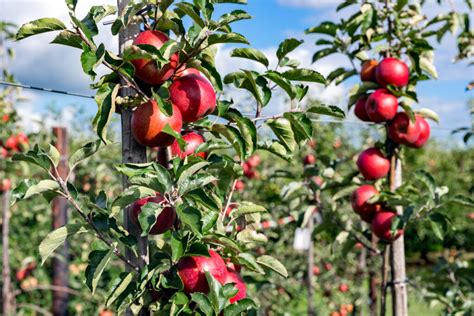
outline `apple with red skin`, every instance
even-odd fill
[[[324,264],[324,268],[326,271],[330,271],[333,267],[331,263],[326,263]]]
[[[321,273],[320,268],[318,266],[314,266],[313,269],[313,271],[312,271],[314,275],[319,276]]]
[[[303,162],[303,164],[306,165],[310,165],[316,163],[316,157],[312,154],[308,154],[304,157]]]
[[[355,248],[359,250],[363,249],[364,247],[364,245],[362,243],[358,242],[355,244]]]
[[[175,132],[180,132],[183,124],[181,113],[177,107],[173,105],[173,115],[168,116],[160,110],[155,100],[152,100],[139,106],[132,114],[131,127],[132,134],[136,141],[144,146],[153,147],[165,147],[170,145],[174,142],[175,138],[172,136],[162,131],[168,124]]]
[[[8,137],[6,141],[5,142],[4,147],[10,150],[18,150],[19,141],[18,141],[17,137],[12,135],[13,136]]]
[[[248,162],[245,162],[242,167],[244,176],[245,176],[250,179],[254,177],[255,175],[255,173],[253,169]]]
[[[29,143],[29,139],[27,135],[25,133],[21,132],[16,136],[16,137],[19,144],[27,145]]]
[[[159,215],[156,220],[156,222],[151,229],[149,233],[151,235],[156,235],[161,234],[171,229],[176,219],[176,211],[171,207],[164,207],[164,208]],[[133,204],[131,208],[132,216],[132,221],[139,227],[138,218],[139,214],[141,213],[142,207],[149,203],[154,203],[161,204],[164,202],[164,198],[158,193],[156,197],[149,197],[140,199]]]
[[[395,213],[387,210],[384,210],[377,213],[372,222],[371,227],[372,231],[376,236],[382,240],[387,241],[391,241],[396,239],[403,234],[403,230],[399,229],[395,235],[392,234],[391,229],[392,222],[396,215]]]
[[[355,105],[354,112],[356,116],[357,117],[361,120],[363,121],[370,122],[371,120],[368,115],[366,110],[367,96],[365,96],[358,99]]]
[[[151,85],[160,85],[171,77],[174,73],[178,65],[179,55],[176,53],[170,57],[170,62],[159,69],[154,61],[149,59],[135,59],[131,61],[135,68],[135,75],[144,82]],[[144,44],[153,46],[159,49],[163,46],[163,44],[169,40],[168,36],[162,32],[153,30],[148,30],[143,32],[142,32],[137,36],[133,42],[133,45],[140,45]]]
[[[253,155],[249,157],[247,161],[248,165],[253,168],[257,167],[260,163],[261,161],[260,156],[256,155]]]
[[[8,157],[8,151],[5,147],[1,146],[0,147],[0,158],[3,158],[4,159]]]
[[[423,147],[428,140],[430,136],[430,126],[426,120],[421,116],[420,115],[416,115],[416,123],[419,127],[420,129],[420,134],[418,138],[415,142],[407,144],[405,144],[409,147],[415,148],[419,148]]]
[[[0,192],[2,192],[9,191],[11,188],[11,180],[9,178],[5,178],[5,179],[0,180]]]
[[[417,141],[419,137],[421,132],[421,127],[418,121],[412,122],[409,117],[405,112],[398,112],[394,118],[388,125],[388,136],[394,141],[399,144],[404,144],[406,145],[413,144]]]
[[[238,191],[243,191],[245,187],[245,183],[242,181],[241,180],[237,180],[235,184],[235,190]]]
[[[207,79],[200,75],[192,73],[178,78],[171,84],[169,90],[171,102],[180,109],[184,122],[194,122],[215,110],[216,104],[216,94],[212,86]]]
[[[364,150],[359,156],[357,161],[357,165],[359,170],[366,180],[376,180],[385,176],[388,174],[390,167],[390,160],[382,153],[380,149],[374,147]]]
[[[375,72],[376,80],[381,86],[385,87],[388,85],[392,85],[400,88],[406,86],[409,81],[409,71],[408,67],[405,63],[400,60],[396,58],[389,57],[383,59],[376,68]]]
[[[386,89],[378,89],[371,94],[368,98],[366,102],[366,112],[368,116],[372,122],[379,123],[392,120],[397,113],[398,107],[398,102],[397,98],[393,95]]]
[[[185,76],[191,74],[202,76],[200,77],[204,79],[212,86],[212,84],[210,80],[203,74],[198,70],[194,68],[186,68],[183,70],[177,70],[173,78],[173,80],[177,79],[177,78]]]
[[[182,135],[182,139],[186,142],[185,152],[181,151],[177,140],[175,140],[171,146],[171,152],[172,156],[177,157],[183,159],[188,156],[193,155],[205,159],[207,155],[205,152],[201,152],[195,153],[195,151],[201,144],[205,142],[205,140],[203,136],[195,132],[190,132]]]
[[[221,256],[212,250],[209,250],[210,257],[200,256],[190,256],[181,258],[177,266],[178,274],[182,281],[184,286],[184,292],[188,294],[196,292],[209,293],[209,286],[205,275],[205,271],[208,271],[220,284],[224,283],[227,277],[227,268],[224,261]]]
[[[366,222],[371,223],[372,220],[376,213],[376,212],[380,210],[380,204],[371,204],[367,201],[374,196],[379,194],[377,189],[371,185],[362,185],[354,191],[351,197],[351,201],[353,210]]]
[[[233,296],[228,301],[232,304],[246,297],[246,286],[242,278],[238,272],[234,270],[230,269],[228,269],[226,276],[226,277],[223,284],[226,285],[224,284],[234,283],[235,288],[239,291]]]
[[[229,216],[234,209],[238,207],[239,206],[235,203],[231,203],[227,208],[225,214],[227,216]]]
[[[242,266],[238,264],[232,262],[230,258],[226,258],[225,260],[226,266],[230,269],[237,271],[239,274],[242,268]]]
[[[9,114],[3,114],[2,117],[2,121],[3,123],[7,123],[8,122],[10,118]]]
[[[362,63],[360,74],[361,81],[367,82],[365,81],[374,82],[376,81],[376,74],[375,74],[378,62],[375,60],[367,60]]]
[[[349,291],[349,286],[347,284],[343,283],[339,285],[339,290],[341,293],[345,293]]]
[[[308,144],[311,148],[315,149],[313,148],[316,148],[317,143],[316,140],[312,139],[311,138],[308,142]]]
[[[99,316],[112,316],[114,315],[112,311],[107,309],[103,309],[99,314]]]

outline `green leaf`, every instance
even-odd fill
[[[315,105],[306,110],[306,112],[311,113],[323,115],[326,115],[342,119],[345,118],[345,113],[343,110],[336,106],[330,105]]]
[[[110,261],[113,254],[113,250],[93,250],[89,255],[88,260],[89,258],[89,263],[87,267],[85,272],[86,276],[86,284],[94,295],[96,289],[98,285],[100,278],[106,267]]]
[[[311,138],[313,133],[313,128],[311,120],[303,113],[297,112],[286,112],[283,117],[290,121],[291,125],[293,131],[295,136],[295,140],[299,143],[303,141]]]
[[[178,217],[181,222],[189,227],[195,234],[199,235],[203,234],[202,233],[201,212],[197,209],[192,207],[183,207],[183,205],[179,205],[176,209]]]
[[[419,170],[414,173],[415,178],[422,182],[426,187],[429,191],[431,198],[435,198],[436,183],[432,175],[428,172],[424,170]]]
[[[461,195],[456,195],[449,200],[450,202],[465,206],[470,207],[474,207],[474,200],[471,198]]]
[[[148,235],[156,223],[159,216],[164,209],[162,204],[151,202],[147,203],[141,207],[141,211],[138,216],[138,221],[142,232],[141,236],[143,237]]]
[[[50,144],[49,147],[49,149],[47,155],[51,162],[54,167],[57,167],[61,157],[60,158],[60,154],[57,148]]]
[[[102,143],[100,140],[95,140],[97,141],[90,142],[86,144],[80,148],[75,152],[72,154],[69,160],[69,169],[72,171],[79,164],[86,159],[92,156],[100,150],[102,146],[101,147]]]
[[[231,316],[240,315],[243,313],[252,309],[257,309],[258,305],[252,300],[248,298],[244,298],[232,304],[225,308],[224,312],[224,316]]]
[[[47,153],[36,145],[31,150],[25,153],[17,153],[13,155],[12,160],[15,161],[23,161],[37,165],[47,171],[52,167],[51,164],[51,159],[52,158],[48,157]]]
[[[131,281],[132,283],[134,273],[132,272],[128,272],[130,273],[122,274],[119,278],[119,279],[117,283],[112,289],[109,294],[105,302],[105,306],[109,306],[120,299],[123,295],[127,295],[131,290]]]
[[[262,64],[266,67],[270,66],[269,65],[269,62],[266,56],[260,51],[256,49],[252,48],[236,48],[238,49],[234,49],[231,53],[231,57],[235,57],[248,59],[256,61]]]
[[[199,171],[210,164],[209,162],[201,160],[202,159],[196,159],[181,167],[180,167],[176,173],[177,180],[177,184],[178,186],[182,185],[183,181],[187,180],[188,179],[197,172]]]
[[[312,64],[320,59],[337,52],[337,49],[333,47],[329,48],[325,48],[320,50],[313,54],[312,60]]]
[[[270,127],[277,137],[282,143],[289,152],[293,152],[296,148],[297,144],[295,140],[295,136],[293,131],[291,127],[291,124],[289,120],[285,118],[280,118],[276,119],[267,120],[266,124]]]
[[[238,233],[236,237],[237,240],[242,243],[254,243],[256,242],[265,243],[269,241],[265,235],[254,230],[249,228],[246,228]]]
[[[199,173],[189,178],[183,180],[178,188],[178,194],[182,196],[186,193],[196,189],[205,187],[207,185],[216,180],[216,179],[213,175],[203,173]]]
[[[204,236],[202,240],[205,242],[213,244],[219,246],[223,246],[226,250],[231,252],[235,254],[241,253],[242,251],[241,247],[232,239],[224,235],[214,234],[210,235],[208,235]]]
[[[332,22],[326,21],[327,22],[322,22],[320,25],[310,28],[306,30],[305,31],[306,34],[313,34],[315,33],[320,34],[324,34],[334,36],[336,36],[338,26]]]
[[[268,81],[264,77],[257,74],[251,71],[244,70],[245,76],[245,80],[241,81],[238,87],[246,90],[250,92],[254,97],[258,104],[262,107],[267,105],[270,100],[271,96],[271,91],[268,86]]]
[[[292,38],[288,39],[285,39],[282,43],[281,42],[277,50],[276,55],[279,61],[289,53],[298,47],[304,42],[303,40],[299,40]]]
[[[186,240],[183,238],[179,237],[177,232],[173,232],[171,238],[172,262],[177,262],[177,260],[183,256],[186,248]]]
[[[296,94],[290,81],[284,78],[281,73],[271,70],[265,73],[264,76],[272,81],[285,91],[292,101],[296,96]]]
[[[344,8],[345,8],[354,4],[357,4],[358,2],[358,0],[347,0],[343,2],[336,8],[336,10],[337,12],[343,9]]]
[[[221,124],[213,124],[211,130],[211,132],[222,136],[229,141],[235,150],[238,156],[242,158],[245,152],[245,148],[244,141],[238,129],[232,126]]]
[[[288,151],[287,150],[280,142],[272,141],[268,142],[267,142],[260,144],[259,143],[258,149],[264,150],[269,152],[285,160],[289,161],[292,157],[292,153]]]
[[[422,117],[430,119],[437,123],[441,122],[440,121],[440,119],[437,113],[430,109],[424,108],[417,110],[416,113],[421,115]]]
[[[191,295],[192,301],[196,302],[202,312],[207,316],[215,315],[214,314],[214,310],[212,305],[210,301],[206,295],[202,293],[192,293]]]
[[[59,33],[50,43],[64,45],[80,49],[84,48],[82,46],[83,41],[80,36],[73,32],[68,30],[64,30]]]
[[[112,204],[111,210],[110,217],[115,217],[120,211],[122,209],[139,199],[147,197],[155,196],[156,194],[155,190],[150,189],[145,187],[137,186],[131,186],[124,191],[120,196],[116,198]]]
[[[213,34],[208,37],[208,45],[211,45],[225,43],[233,43],[250,44],[246,37],[238,33],[230,32],[232,33]]]
[[[245,19],[251,19],[252,17],[246,12],[242,10],[235,10],[231,12],[223,15],[217,20],[217,24],[220,26],[224,26],[237,21]]]
[[[48,234],[44,240],[40,243],[39,248],[40,255],[42,259],[42,265],[47,260],[49,256],[51,256],[56,249],[60,246],[70,237],[79,233],[84,233],[88,231],[80,224],[68,224],[53,231]]]
[[[247,214],[258,213],[262,213],[267,212],[266,208],[260,205],[258,205],[248,201],[242,201],[238,206],[238,208],[232,212],[232,216],[234,217],[238,217]]]
[[[291,69],[287,71],[286,71],[282,74],[284,78],[285,78],[292,81],[296,81],[313,82],[318,83],[325,84],[326,82],[325,78],[319,73],[313,70],[309,69]]]
[[[257,147],[257,130],[255,124],[248,118],[243,116],[237,111],[233,109],[229,109],[224,117],[237,123],[237,126],[244,141],[245,154],[244,158],[250,157],[255,151]]]
[[[202,28],[205,26],[204,22],[200,16],[199,11],[195,6],[189,3],[179,2],[181,3],[176,3],[176,7],[191,18],[194,22]]]
[[[55,18],[40,18],[42,19],[34,20],[22,25],[17,32],[14,39],[18,41],[31,36],[47,32],[61,30],[65,30],[66,26],[59,20]]]
[[[59,184],[55,181],[51,180],[42,180],[36,184],[29,187],[26,192],[23,199],[27,199],[31,197],[36,195],[45,193],[49,191],[58,191],[60,188]]]
[[[251,270],[252,270],[261,274],[264,274],[264,270],[260,267],[255,258],[252,254],[248,253],[239,253],[237,257],[237,260],[239,264],[243,265]]]
[[[98,105],[98,111],[93,121],[97,134],[101,140],[105,143],[107,143],[106,137],[108,124],[109,124],[113,114],[116,112],[116,98],[120,88],[120,84],[106,83],[100,87],[95,97],[96,102]]]
[[[276,259],[272,257],[267,255],[259,256],[256,260],[259,264],[274,271],[284,277],[288,277],[288,273],[286,269],[282,263]]]

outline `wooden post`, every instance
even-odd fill
[[[392,310],[393,316],[408,316],[408,298],[407,293],[405,253],[404,246],[404,236],[402,235],[391,244],[391,261],[392,293]],[[390,188],[392,192],[402,185],[402,170],[401,161],[394,154],[391,159],[390,182]],[[403,209],[400,205],[396,210],[398,215],[403,215]]]
[[[372,267],[369,268],[369,316],[376,316],[377,314],[378,288],[377,275],[377,271],[373,268],[374,262],[377,256],[376,252],[370,251],[370,255]],[[377,248],[378,238],[372,232],[371,241],[371,246],[374,250]]]
[[[131,109],[121,108],[121,115],[122,152],[122,161],[125,163],[143,163],[147,161],[146,152],[146,148],[135,141],[131,132],[131,123],[132,113]],[[128,232],[129,232],[137,238],[139,244],[138,251],[138,259],[131,250],[126,249],[125,254],[128,259],[139,267],[143,267],[149,262],[148,253],[148,241],[146,237],[140,237],[141,232],[137,226],[132,222],[130,214],[130,206],[124,210],[124,225]],[[131,23],[119,33],[119,53],[121,54],[126,47],[130,45],[139,32],[139,26],[135,23]],[[120,16],[130,0],[117,0],[118,14]],[[121,96],[128,96],[133,95],[133,90],[128,89],[121,89]],[[128,180],[124,175],[123,180],[123,186],[125,190],[128,186]],[[140,316],[149,315],[149,311],[141,311]],[[132,315],[131,311],[127,310],[127,315]],[[126,267],[128,271],[130,269]]]
[[[313,283],[313,278],[314,256],[314,251],[313,247],[314,247],[313,241],[312,234],[314,227],[314,217],[312,213],[308,223],[308,227],[311,236],[307,256],[308,256],[307,263],[308,263],[307,270],[307,277],[308,305],[307,303],[308,311],[308,316],[315,316],[314,304],[313,299],[314,294]]]
[[[13,315],[13,312],[11,304],[11,274],[9,260],[9,191],[7,190],[0,194],[1,198],[2,210],[2,261],[3,265],[2,274],[3,283],[2,290],[2,315],[8,316]]]
[[[60,288],[68,288],[68,270],[69,252],[68,243],[65,242],[52,261],[52,286]],[[57,168],[58,172],[57,176],[58,176],[65,180],[69,171],[68,164],[69,146],[66,127],[53,127],[52,131],[55,138],[54,145],[60,153],[60,160]],[[63,197],[55,197],[52,203],[52,226],[53,230],[57,229],[66,225],[68,220],[68,201]],[[53,295],[52,310],[53,315],[61,316],[67,315],[68,299],[68,293],[63,291],[52,290]]]

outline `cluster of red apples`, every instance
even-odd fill
[[[209,80],[196,69],[179,67],[179,58],[177,53],[170,58],[169,63],[159,69],[153,60],[141,59],[132,60],[135,70],[136,77],[145,83],[153,87],[158,87],[171,80],[169,88],[169,100],[172,105],[173,113],[169,116],[162,112],[158,106],[156,100],[152,100],[137,107],[132,116],[132,133],[137,142],[148,147],[170,147],[171,155],[183,159],[188,156],[193,155],[205,159],[207,155],[203,152],[195,151],[205,140],[202,135],[194,131],[182,133],[182,139],[187,143],[183,151],[176,140],[172,135],[163,132],[167,125],[180,134],[184,123],[192,123],[215,111],[216,104],[216,94]],[[207,270],[221,285],[234,283],[238,292],[228,300],[232,303],[246,297],[246,286],[239,273],[241,267],[236,267],[230,261],[226,264],[223,258],[213,250],[209,250],[209,257],[203,256],[190,256],[184,257],[177,263],[178,273],[183,283],[185,293],[190,294],[196,292],[209,293],[209,287],[206,275]],[[166,200],[162,194],[158,193],[153,197],[144,198],[135,202],[130,209],[132,221],[138,226],[138,217],[144,206],[148,203],[160,204],[164,207],[149,232],[152,235],[163,234],[172,228],[176,220],[176,211]],[[167,35],[159,31],[148,30],[139,34],[134,41],[134,45],[151,45],[159,49],[169,40]],[[257,166],[259,162],[254,159],[251,165]]]
[[[383,59],[379,64],[374,60],[365,61],[361,68],[361,81],[376,82],[380,87],[368,96],[363,96],[355,104],[355,114],[360,120],[386,125],[387,137],[397,144],[413,148],[421,148],[427,141],[430,135],[430,126],[421,115],[415,114],[415,121],[410,120],[409,116],[405,111],[398,112],[399,105],[398,100],[386,87],[390,86],[403,89],[409,82],[409,69],[405,63],[395,58],[388,57]],[[392,221],[396,215],[394,211],[380,203],[372,204],[368,201],[380,193],[373,185],[364,184],[352,193],[352,206],[355,212],[365,221],[370,224],[373,232],[378,238],[387,241],[392,241],[401,235],[403,231],[399,230],[395,233],[391,232]],[[361,174],[366,180],[374,181],[389,175],[391,161],[379,148],[373,147],[362,152],[358,157],[357,165]]]
[[[22,132],[18,133],[19,134],[9,136],[4,142],[0,139],[0,159],[5,159],[11,157],[14,153],[21,152],[29,146],[29,140],[27,135]],[[11,187],[11,180],[8,178],[0,179],[0,192],[10,191]]]

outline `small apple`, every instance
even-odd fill
[[[364,245],[362,243],[358,242],[355,244],[355,248],[359,250],[363,249],[364,247]]]
[[[338,312],[340,311],[332,311],[330,315],[331,316],[340,316],[342,315]]]
[[[166,206],[161,212],[157,218],[156,222],[148,234],[154,235],[161,234],[171,229],[176,219],[176,211],[171,207]],[[162,204],[164,201],[163,197],[158,193],[156,197],[149,197],[140,199],[133,204],[131,208],[132,215],[132,219],[139,227],[138,221],[138,217],[142,210],[142,207],[148,203],[153,203]]]
[[[346,308],[349,313],[352,313],[354,309],[354,305],[352,304],[347,304],[347,307]]]
[[[131,127],[132,134],[136,141],[144,146],[153,147],[165,147],[171,145],[175,139],[174,137],[162,131],[168,125],[176,132],[180,132],[182,127],[182,117],[179,109],[175,106],[173,106],[173,115],[168,116],[160,110],[155,100],[152,100],[139,106],[132,114]]]
[[[316,157],[312,154],[308,154],[304,157],[303,164],[306,165],[310,165],[315,164],[316,160]]]
[[[184,257],[180,259],[177,266],[178,274],[182,281],[184,286],[184,292],[189,293],[200,292],[205,293],[209,292],[209,286],[205,275],[205,271],[208,271],[219,283],[223,284],[227,278],[227,268],[224,261],[221,256],[212,250],[209,250],[210,257],[200,256],[192,256]]]
[[[202,78],[207,80],[210,85],[212,86],[212,84],[210,80],[202,73],[198,70],[194,68],[180,68],[183,70],[177,70],[173,79],[175,80],[176,79],[180,77],[187,76],[185,75],[193,74],[201,76]]]
[[[374,186],[370,185],[362,185],[353,192],[351,197],[352,207],[355,212],[360,215],[363,220],[370,223],[374,216],[376,212],[380,209],[380,205],[376,204],[371,204],[367,201],[374,196],[379,194],[378,190]]]
[[[18,147],[19,143],[18,140],[16,136],[10,136],[5,142],[4,147],[10,150],[18,151]]]
[[[312,271],[314,275],[319,276],[321,273],[320,268],[318,266],[314,266],[313,269],[313,271]]]
[[[9,121],[10,117],[10,115],[8,114],[3,114],[2,117],[2,121],[3,123],[7,123]]]
[[[131,61],[135,68],[135,75],[144,82],[153,85],[160,85],[171,77],[174,73],[178,64],[179,56],[177,52],[170,57],[170,62],[162,67],[162,69],[158,69],[157,65],[153,60],[145,59],[136,59]],[[148,30],[143,32],[142,32],[137,36],[133,42],[134,45],[144,45],[144,44],[153,46],[159,49],[163,46],[163,44],[169,40],[168,36],[162,32],[153,30]]]
[[[377,65],[375,73],[377,82],[384,87],[388,85],[392,85],[398,87],[403,87],[407,85],[409,81],[409,70],[406,64],[398,59],[389,57],[384,59]]]
[[[235,302],[245,298],[246,296],[246,286],[242,278],[239,273],[234,270],[230,269],[228,269],[226,276],[226,277],[223,284],[224,284],[234,283],[235,289],[236,287],[238,291],[231,299],[230,297],[229,301],[232,305]]]
[[[227,208],[225,214],[226,216],[230,216],[231,212],[239,206],[235,203],[231,203]]]
[[[180,109],[184,122],[194,122],[208,114],[213,112],[216,106],[216,94],[212,86],[207,79],[203,78],[203,76],[192,73],[178,78],[171,84],[169,90],[171,102]]]
[[[421,131],[420,123],[416,121],[412,122],[409,117],[405,112],[400,112],[395,115],[393,120],[388,124],[388,136],[394,141],[399,144],[414,144],[419,138]]]
[[[235,190],[238,191],[243,191],[245,187],[245,183],[242,181],[241,180],[237,180],[235,184]]]
[[[29,143],[29,139],[27,135],[25,133],[21,132],[16,136],[16,137],[19,144],[27,145]]]
[[[316,148],[317,143],[316,140],[312,139],[311,138],[308,142],[308,144],[311,148],[315,149],[313,148]]]
[[[375,75],[377,64],[379,63],[375,60],[367,60],[362,63],[360,74],[361,81],[366,81],[375,82],[376,80],[376,73]]]
[[[428,140],[430,136],[430,126],[426,120],[421,116],[420,115],[416,115],[416,122],[420,129],[420,134],[418,138],[415,142],[407,144],[407,146],[414,148],[419,148],[423,147]]]
[[[175,140],[171,146],[171,152],[172,156],[181,158],[182,159],[190,155],[192,155],[206,159],[206,152],[201,152],[195,153],[195,151],[201,144],[205,142],[205,140],[203,136],[195,132],[190,132],[182,135],[182,139],[186,142],[185,152],[181,151],[177,140]]]
[[[0,181],[0,192],[5,192],[10,190],[11,188],[11,180],[9,178],[5,178],[1,180]]]
[[[248,158],[247,162],[250,167],[255,168],[260,164],[261,160],[259,156],[257,155],[253,155]]]
[[[390,169],[390,160],[386,158],[384,154],[377,148],[373,147],[365,150],[359,156],[357,161],[357,165],[362,175],[368,180],[376,180],[383,177],[387,175]]]
[[[366,111],[368,116],[372,122],[379,123],[391,120],[395,117],[398,107],[398,102],[397,98],[393,95],[386,89],[378,89],[370,95],[367,100],[366,105]]]
[[[324,268],[326,271],[330,271],[333,267],[331,263],[326,263],[324,264]]]
[[[349,291],[349,286],[347,284],[343,283],[339,285],[339,290],[341,293],[345,293]]]
[[[107,309],[103,309],[99,314],[99,316],[112,316],[114,315],[112,311]]]
[[[386,210],[384,210],[377,213],[372,222],[371,228],[373,233],[379,238],[386,241],[391,241],[396,239],[403,234],[403,230],[399,228],[397,232],[394,237],[391,231],[392,220],[396,217],[396,213]]]
[[[244,162],[243,167],[242,165],[243,171],[244,176],[250,179],[255,178],[256,173],[253,169],[248,162]]]
[[[0,147],[0,158],[3,158],[4,159],[8,157],[9,156],[8,151],[5,147],[1,146]]]
[[[371,121],[367,113],[366,109],[367,97],[365,96],[358,99],[355,105],[354,112],[356,116],[357,117],[361,120],[363,121],[370,122]]]

